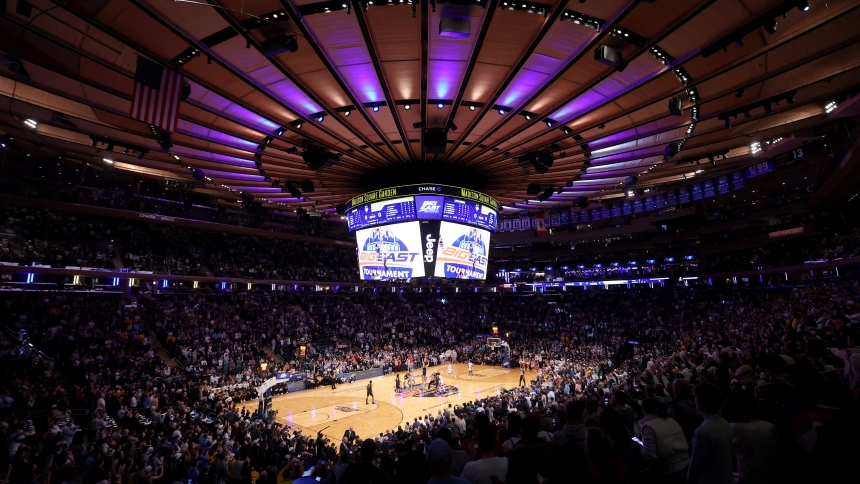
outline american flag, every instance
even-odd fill
[[[132,118],[137,119],[171,132],[175,131],[184,80],[182,75],[159,65],[141,56],[138,56],[133,99],[130,114]]]

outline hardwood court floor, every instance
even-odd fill
[[[419,389],[407,390],[402,396],[394,393],[395,374],[372,379],[376,404],[365,404],[367,379],[350,384],[340,384],[334,391],[328,386],[274,397],[272,404],[279,422],[302,428],[305,434],[322,431],[324,436],[338,442],[350,425],[362,438],[378,436],[380,432],[413,422],[415,418],[430,414],[435,415],[449,404],[463,403],[492,394],[497,394],[501,388],[514,388],[519,381],[519,369],[503,369],[499,367],[474,366],[472,378],[468,377],[468,366],[464,364],[453,364],[453,377],[448,377],[446,364],[428,368],[428,376],[437,371],[441,372],[447,389],[445,395],[439,396],[432,390],[426,393]],[[534,379],[534,372],[527,372],[526,379]],[[420,387],[421,378],[419,369],[416,380]],[[254,408],[257,402],[249,402],[246,406]],[[405,373],[400,373],[402,380]]]

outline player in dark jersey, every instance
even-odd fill
[[[367,400],[369,399],[371,400],[371,404],[375,404],[375,399],[373,394],[372,385],[372,380],[368,382],[367,389],[366,404],[368,404]]]

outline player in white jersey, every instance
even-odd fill
[[[449,375],[452,375],[453,373],[452,363],[451,365],[450,361],[447,366],[447,371]]]
[[[468,363],[468,373],[471,378],[473,375],[473,364],[470,360]]]

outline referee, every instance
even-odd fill
[[[520,370],[520,374],[518,386],[526,386],[526,382],[524,376],[524,370],[521,366]]]
[[[375,399],[373,394],[372,385],[372,380],[368,382],[367,389],[366,404],[368,404],[367,400],[370,399],[372,404],[375,404]]]

